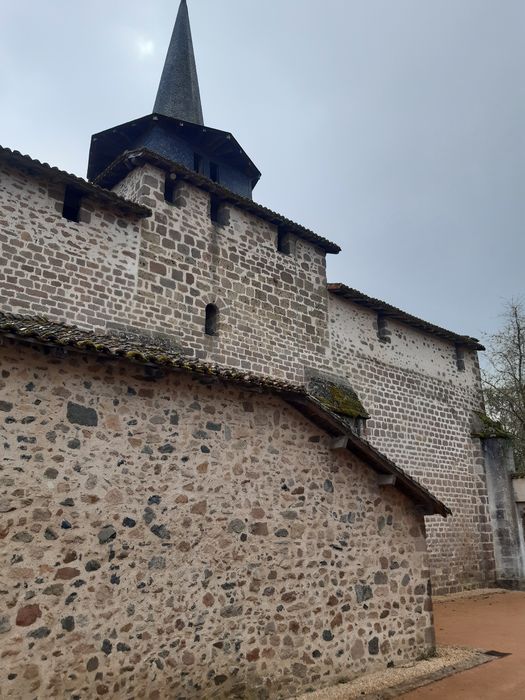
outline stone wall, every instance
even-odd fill
[[[434,518],[426,519],[434,592],[441,594],[494,583],[493,545],[483,458],[480,441],[471,437],[473,411],[483,408],[476,352],[466,350],[463,354],[465,370],[458,369],[454,344],[386,319],[389,341],[380,340],[378,333],[385,337],[383,324],[378,328],[377,315],[372,311],[330,295],[330,324],[333,368],[348,377],[371,415],[367,425],[367,439],[421,482],[452,509],[454,516],[445,520]]]
[[[287,697],[308,687],[326,685],[358,673],[413,659],[433,646],[433,632],[423,517],[395,488],[378,487],[374,472],[349,454],[330,451],[327,437],[278,398],[175,373],[163,375],[140,366],[5,341],[0,348],[0,438],[4,451],[0,471],[0,685],[3,697],[146,697],[152,700],[168,697]]]
[[[0,183],[0,257],[7,262],[0,271],[0,309],[13,312],[46,313],[50,318],[96,329],[133,329],[166,336],[185,345],[189,353],[211,361],[294,381],[304,381],[304,365],[317,366],[324,363],[328,348],[325,254],[319,248],[293,236],[290,256],[277,251],[277,227],[232,206],[220,209],[221,225],[210,220],[210,195],[190,185],[180,185],[174,205],[164,201],[164,173],[148,165],[134,170],[117,188],[118,193],[155,209],[152,217],[140,220],[129,216],[125,221],[109,209],[85,199],[80,223],[69,222],[61,216],[64,188],[15,170],[3,171]],[[218,335],[208,336],[203,332],[206,305],[215,304],[219,311]]]
[[[140,221],[133,217],[123,218],[115,209],[89,199],[84,199],[80,214],[80,223],[75,223],[61,217],[65,187],[17,169],[0,166],[0,307],[3,311],[46,315],[53,319],[72,322],[86,327],[105,328],[111,319],[125,317],[134,299],[138,260]]]
[[[210,194],[187,183],[178,183],[173,205],[164,198],[165,173],[151,166],[144,166],[135,170],[116,187],[115,191],[154,209],[154,218],[143,221],[136,301],[130,321],[133,325],[172,334],[201,359],[294,381],[304,381],[304,365],[317,366],[324,363],[328,348],[328,333],[325,254],[319,248],[297,237],[291,237],[291,255],[286,255],[277,251],[277,227],[235,207],[226,205],[219,207],[219,224],[210,219]],[[204,336],[205,307],[214,303],[219,309],[219,327],[217,336]]]

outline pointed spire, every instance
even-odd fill
[[[203,117],[196,65],[195,61],[188,10],[186,0],[181,0],[181,2],[166,58],[154,107],[154,112],[167,116],[198,124],[203,125]]]

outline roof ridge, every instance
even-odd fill
[[[387,316],[428,333],[470,348],[481,351],[486,349],[480,344],[478,339],[470,336],[459,334],[417,317],[384,301],[367,295],[362,292],[343,283],[328,283],[327,286],[328,291],[347,300],[357,304],[380,312]]]
[[[56,166],[51,166],[49,163],[40,161],[28,155],[1,145],[0,146],[0,160],[3,159],[18,166],[31,168],[35,171],[48,176],[49,175],[56,177],[59,181],[69,183],[79,188],[88,195],[90,194],[97,198],[115,205],[128,212],[136,214],[142,217],[148,217],[152,214],[151,210],[147,207],[127,199],[109,190],[87,180],[79,176],[60,169]]]

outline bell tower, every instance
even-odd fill
[[[115,164],[132,163],[135,152],[140,151],[142,159],[150,154],[184,167],[201,175],[243,197],[251,199],[253,189],[262,175],[231,133],[205,126],[204,121],[188,9],[186,0],[181,1],[165,61],[152,114],[112,128],[94,135],[91,142],[88,169],[88,179],[103,187],[112,187],[117,183],[115,172],[122,172],[122,167],[115,168]]]

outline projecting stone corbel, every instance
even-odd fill
[[[331,450],[344,450],[348,448],[349,442],[349,438],[346,436],[342,436],[332,440],[330,447]]]
[[[377,482],[379,486],[394,486],[396,483],[396,476],[392,474],[377,474]]]

